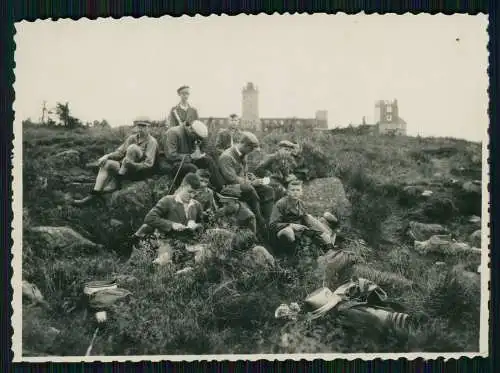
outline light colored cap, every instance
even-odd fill
[[[195,120],[191,125],[193,131],[198,137],[202,138],[206,138],[208,135],[208,129],[206,125],[201,121],[199,120]]]
[[[297,148],[298,145],[290,141],[286,140],[283,140],[278,143],[278,147],[283,148],[288,148],[293,149]]]
[[[259,140],[258,139],[255,134],[252,133],[247,131],[245,131],[241,133],[241,143],[253,146],[255,148],[259,148],[260,144]]]
[[[152,125],[151,124],[150,118],[143,116],[139,117],[138,117],[133,121],[134,125],[148,126]]]

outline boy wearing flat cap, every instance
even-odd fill
[[[242,132],[240,141],[224,151],[219,158],[219,165],[224,184],[223,193],[229,189],[236,190],[239,194],[241,200],[247,203],[255,215],[257,223],[258,230],[260,234],[266,232],[268,220],[271,212],[274,199],[274,192],[272,188],[264,184],[262,179],[252,179],[248,173],[247,159],[247,155],[254,151],[259,149],[259,141],[253,133],[249,132]]]
[[[199,120],[195,120],[190,124],[186,123],[181,125],[169,128],[163,137],[162,142],[162,148],[164,155],[159,163],[160,172],[170,174],[175,178],[174,185],[176,187],[183,176],[190,172],[195,173],[198,168],[207,169],[210,173],[210,182],[212,187],[217,191],[222,187],[222,179],[218,167],[212,157],[204,152],[208,135],[208,130],[205,124]]]
[[[134,121],[135,133],[129,136],[121,146],[113,152],[105,155],[96,162],[99,168],[94,187],[90,195],[82,199],[73,201],[74,205],[83,205],[94,200],[105,192],[111,192],[119,188],[123,179],[136,180],[145,179],[151,175],[156,161],[158,150],[158,144],[156,139],[150,135],[149,130],[150,123],[149,119],[141,117]]]
[[[256,176],[263,178],[267,176],[271,178],[271,182],[270,185],[274,188],[276,200],[282,197],[285,195],[288,182],[298,179],[294,174],[294,170],[298,167],[294,155],[298,150],[298,146],[299,145],[283,139],[278,145],[278,151],[267,156],[262,162],[258,164],[254,172]]]
[[[256,233],[256,220],[255,215],[248,206],[247,204],[239,200],[239,192],[229,189],[217,195],[221,207],[217,210],[215,215],[219,222],[222,228],[239,230],[244,229],[248,230],[255,235]]]
[[[233,146],[240,140],[241,134],[238,129],[239,125],[239,118],[237,114],[231,114],[228,119],[228,128],[220,129],[217,134],[216,139],[215,149],[217,157],[221,155],[223,151]]]
[[[199,119],[197,110],[188,103],[190,92],[190,87],[185,85],[178,88],[177,92],[180,98],[179,104],[175,106],[171,109],[169,114],[168,121],[169,127],[173,127],[186,124],[192,124],[195,120]]]

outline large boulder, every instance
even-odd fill
[[[449,230],[439,224],[427,224],[413,221],[409,221],[408,235],[414,240],[419,241],[423,241],[427,240],[434,235],[444,235],[449,234]]]
[[[458,212],[458,210],[455,204],[452,199],[445,197],[441,194],[437,194],[429,197],[422,203],[419,209],[419,215],[432,221],[444,223],[455,217]]]
[[[260,270],[273,268],[275,264],[275,259],[264,247],[260,246],[256,246],[250,250],[245,254],[243,259],[245,263],[249,268],[260,269]]]
[[[48,161],[51,166],[58,169],[63,168],[67,168],[76,167],[80,166],[81,161],[81,157],[80,153],[76,150],[71,149],[56,154],[49,157]]]
[[[482,208],[482,187],[480,181],[468,181],[463,184],[461,188],[455,191],[455,199],[457,203],[458,208],[462,214],[473,215],[480,215]]]
[[[50,226],[40,226],[36,227],[32,227],[26,230],[28,240],[33,248],[37,250],[47,249],[52,251],[67,252],[86,250],[93,251],[103,248],[102,246],[91,241],[69,227],[63,226],[54,227]]]
[[[332,212],[338,217],[342,219],[351,216],[352,206],[346,195],[344,187],[340,179],[333,177],[329,177],[327,178],[316,179],[304,184],[303,199],[306,207],[311,214],[321,216],[326,211]]]

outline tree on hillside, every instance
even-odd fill
[[[56,113],[60,120],[66,128],[72,129],[78,127],[82,126],[82,125],[81,121],[77,118],[70,115],[69,103],[67,102],[64,104],[58,102],[56,105]]]

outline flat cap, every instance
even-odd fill
[[[143,116],[136,118],[133,123],[134,125],[143,126],[150,126],[151,124],[150,118]]]
[[[221,191],[221,193],[216,193],[219,200],[223,201],[234,200],[232,201],[236,201],[242,196],[236,190],[232,190],[228,188],[227,190]]]
[[[177,93],[181,93],[180,92],[185,89],[189,89],[190,87],[186,85],[184,85],[182,86],[177,89]]]
[[[293,149],[297,148],[298,145],[290,141],[286,140],[283,140],[278,143],[278,147],[283,148],[288,148]]]
[[[208,129],[206,125],[201,121],[200,120],[196,120],[192,122],[191,126],[194,133],[199,137],[204,139],[205,138],[208,136]]]
[[[258,139],[255,134],[252,133],[247,131],[243,131],[241,134],[241,143],[245,144],[250,145],[256,148],[259,148],[260,143]]]

